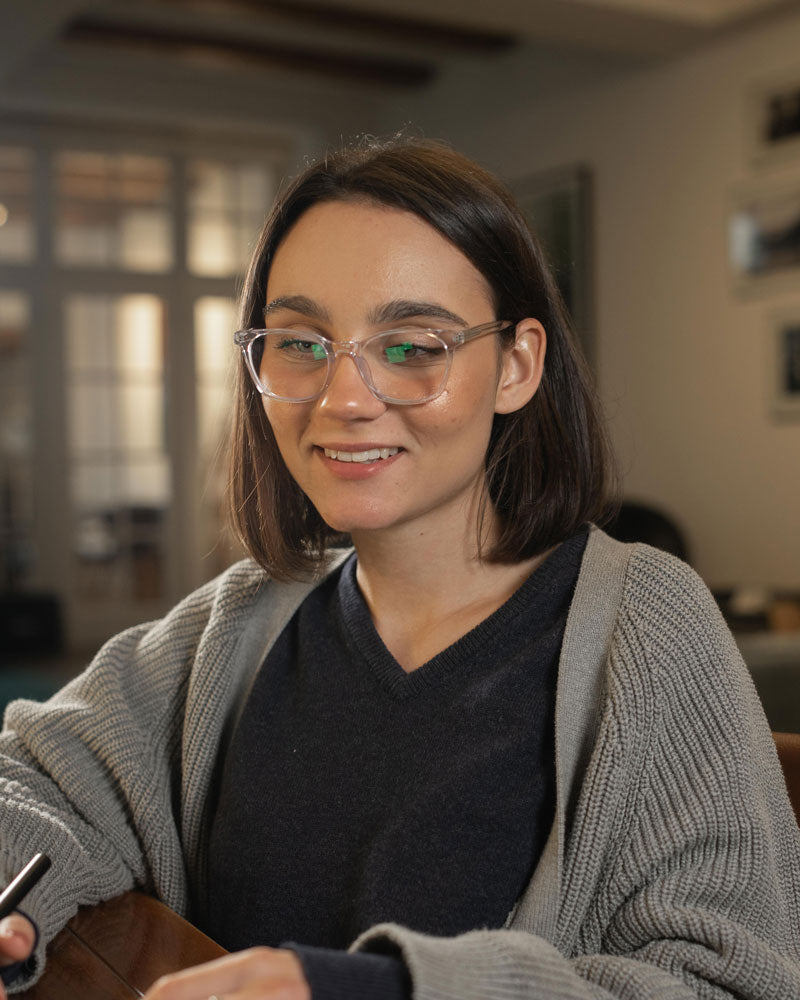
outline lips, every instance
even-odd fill
[[[398,453],[401,449],[395,446],[379,447],[356,451],[352,450],[336,449],[326,447],[322,449],[326,457],[336,461],[348,463],[367,463],[387,459]]]

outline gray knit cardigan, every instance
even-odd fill
[[[436,938],[391,924],[369,929],[352,948],[399,950],[411,971],[415,999],[429,1000],[718,998],[800,1000],[800,833],[793,817],[769,730],[751,680],[709,592],[689,567],[649,547],[620,545],[596,529],[591,531],[567,623],[560,662],[556,712],[557,814],[543,857],[503,930],[478,930],[453,938]],[[210,803],[222,755],[253,676],[271,644],[312,585],[270,583],[253,563],[245,560],[187,598],[161,621],[127,630],[107,643],[87,670],[46,704],[18,701],[9,706],[0,747],[0,864],[6,876],[38,849],[51,854],[55,868],[25,903],[48,942],[81,904],[93,904],[139,885],[184,915],[202,912]]]

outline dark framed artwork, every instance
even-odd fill
[[[800,307],[793,312],[785,312],[773,316],[772,342],[769,367],[770,371],[769,386],[770,410],[776,418],[800,420]]]
[[[782,76],[761,82],[752,87],[750,94],[750,141],[753,154],[756,159],[774,159],[778,160],[800,158],[800,66]]]
[[[595,358],[591,253],[592,242],[591,235],[592,189],[590,168],[580,166],[553,169],[513,183],[512,188],[529,223],[540,242],[551,265],[577,334],[588,360],[592,364]]]
[[[729,221],[728,246],[730,265],[739,288],[750,291],[797,283],[800,278],[800,179],[792,184],[779,187],[760,186],[737,195]]]

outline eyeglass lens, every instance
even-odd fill
[[[389,401],[412,402],[430,399],[440,392],[446,378],[449,360],[445,342],[435,334],[425,330],[405,329],[378,334],[362,342],[359,349],[360,371],[370,388]],[[325,388],[330,366],[335,360],[334,350],[321,339],[293,331],[267,331],[255,339],[252,345],[252,359],[262,385],[268,393],[286,400],[307,400],[318,396]]]

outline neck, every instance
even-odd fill
[[[479,558],[475,514],[472,510],[421,532],[418,525],[402,527],[386,533],[365,533],[353,538],[358,557],[357,580],[379,634],[396,659],[408,670],[413,669],[459,638],[502,605],[545,558],[547,554],[515,564],[490,563]],[[491,509],[487,514],[486,549],[490,549],[497,535],[497,516]]]

